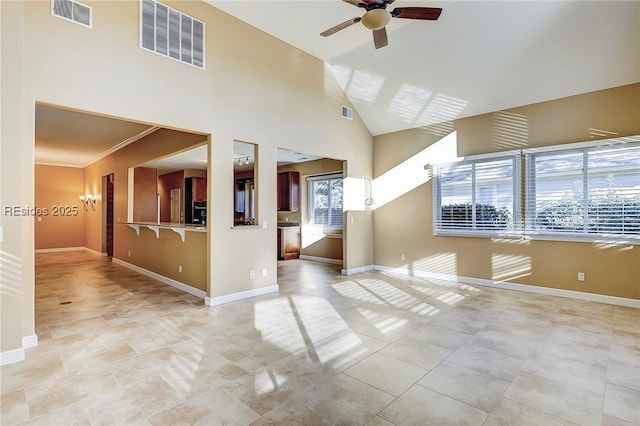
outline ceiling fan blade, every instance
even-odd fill
[[[374,44],[376,49],[378,49],[384,47],[388,45],[388,39],[386,29],[384,26],[382,29],[376,30],[373,31]]]
[[[356,17],[341,23],[324,31],[324,32],[320,33],[321,36],[326,37],[327,37],[337,32],[349,27],[354,24],[358,22],[360,22],[361,18],[360,17]]]
[[[412,19],[429,20],[437,20],[442,12],[442,8],[418,7],[404,7],[402,8],[395,8],[391,13],[392,16],[398,18]]]

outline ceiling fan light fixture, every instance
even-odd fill
[[[384,28],[388,24],[391,19],[391,14],[387,10],[383,9],[373,9],[364,14],[361,21],[363,25],[367,28],[371,30],[378,30]]]

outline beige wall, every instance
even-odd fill
[[[126,222],[128,203],[128,169],[163,156],[197,146],[207,141],[207,136],[166,129],[160,129],[100,160],[83,169],[85,186],[99,195],[96,210],[85,215],[87,238],[86,246],[93,250],[99,251],[101,246],[103,216],[97,212],[102,212],[102,201],[101,187],[102,177],[114,173],[114,257],[121,260],[202,290],[207,291],[206,233],[187,232],[185,242],[181,241],[178,234],[170,230],[161,230],[158,237],[149,229],[141,228],[139,234],[121,222]],[[178,271],[182,264],[182,272]]]
[[[33,186],[33,167],[27,162],[32,151],[21,144],[22,139],[33,140],[33,131],[22,125],[24,117],[30,113],[22,92],[23,80],[23,56],[24,44],[22,38],[14,35],[24,33],[24,4],[20,2],[0,2],[0,44],[2,57],[0,61],[1,83],[0,136],[0,197],[3,209],[7,206],[33,206],[34,201]],[[0,316],[1,320],[0,353],[22,348],[22,338],[34,334],[33,290],[33,219],[8,215],[3,212],[0,216],[0,225],[3,229],[3,241],[0,245]]]
[[[484,238],[445,237],[433,235],[432,208],[432,183],[430,181],[374,211],[374,258],[377,265],[406,268],[414,270],[541,286],[629,298],[640,299],[640,246],[546,241],[520,241]],[[534,147],[640,134],[640,83],[454,121],[451,127],[457,131],[457,151],[460,156],[487,153],[511,149]],[[436,128],[411,130],[374,137],[374,178],[379,176],[414,155],[440,138],[442,126]],[[586,273],[585,282],[577,281],[577,271]],[[403,253],[407,261],[400,261]]]
[[[208,186],[210,204],[207,239],[209,276],[206,293],[213,297],[275,284],[276,254],[276,152],[278,147],[347,160],[347,176],[371,175],[372,159],[371,136],[357,115],[352,122],[341,118],[341,105],[351,105],[330,72],[321,61],[253,28],[200,1],[166,2],[206,23],[206,70],[198,69],[139,48],[139,1],[86,1],[93,8],[94,26],[88,29],[51,16],[49,0],[23,2],[2,2],[2,201],[33,206],[34,101],[210,135]],[[1,250],[15,257],[15,267],[21,275],[13,284],[13,298],[3,296],[1,352],[20,347],[18,337],[32,334],[34,329],[33,220],[21,218],[2,218],[6,238]],[[258,176],[260,224],[266,220],[266,227],[233,229],[233,140],[257,143],[260,164]],[[369,221],[357,222],[345,253],[345,263],[353,268],[373,263],[371,213],[361,212]],[[102,176],[118,169],[118,164],[103,164],[85,169],[85,190],[100,193]],[[85,221],[85,246],[101,251],[102,222],[92,218]],[[134,231],[116,225],[114,256],[127,261],[126,235]],[[121,197],[127,185],[116,175],[116,198]],[[266,268],[269,276],[249,279],[249,271]],[[126,218],[126,210],[116,202],[116,220]]]
[[[79,199],[80,195],[84,194],[83,189],[83,169],[77,168],[36,165],[35,170],[35,205],[42,210],[46,209],[46,214],[35,217],[35,249],[44,249],[78,247],[84,246],[84,215],[94,213],[89,206],[87,213]]]

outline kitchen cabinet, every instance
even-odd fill
[[[300,255],[300,226],[294,227],[278,227],[277,231],[278,247],[278,259],[283,260],[298,259]]]
[[[185,223],[190,224],[205,224],[207,213],[207,179],[204,177],[187,177],[185,180],[185,195],[184,199],[185,203],[184,216]]]
[[[207,179],[203,177],[193,177],[193,187],[194,201],[207,201]]]
[[[277,181],[278,186],[277,197],[277,203],[278,211],[289,211],[296,212],[299,210],[300,198],[300,176],[299,172],[291,171],[279,173]]]

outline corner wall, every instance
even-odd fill
[[[640,299],[640,246],[597,243],[520,240],[472,237],[433,236],[432,182],[429,181],[374,211],[374,264],[387,267],[539,286],[634,299]],[[457,130],[457,151],[459,156],[489,153],[513,149],[536,147],[640,134],[640,83],[457,120],[442,126],[404,131],[374,137],[374,179],[440,139],[443,127]],[[576,279],[578,270],[586,274],[586,281],[580,283]],[[403,253],[406,257],[406,263],[400,260]]]

